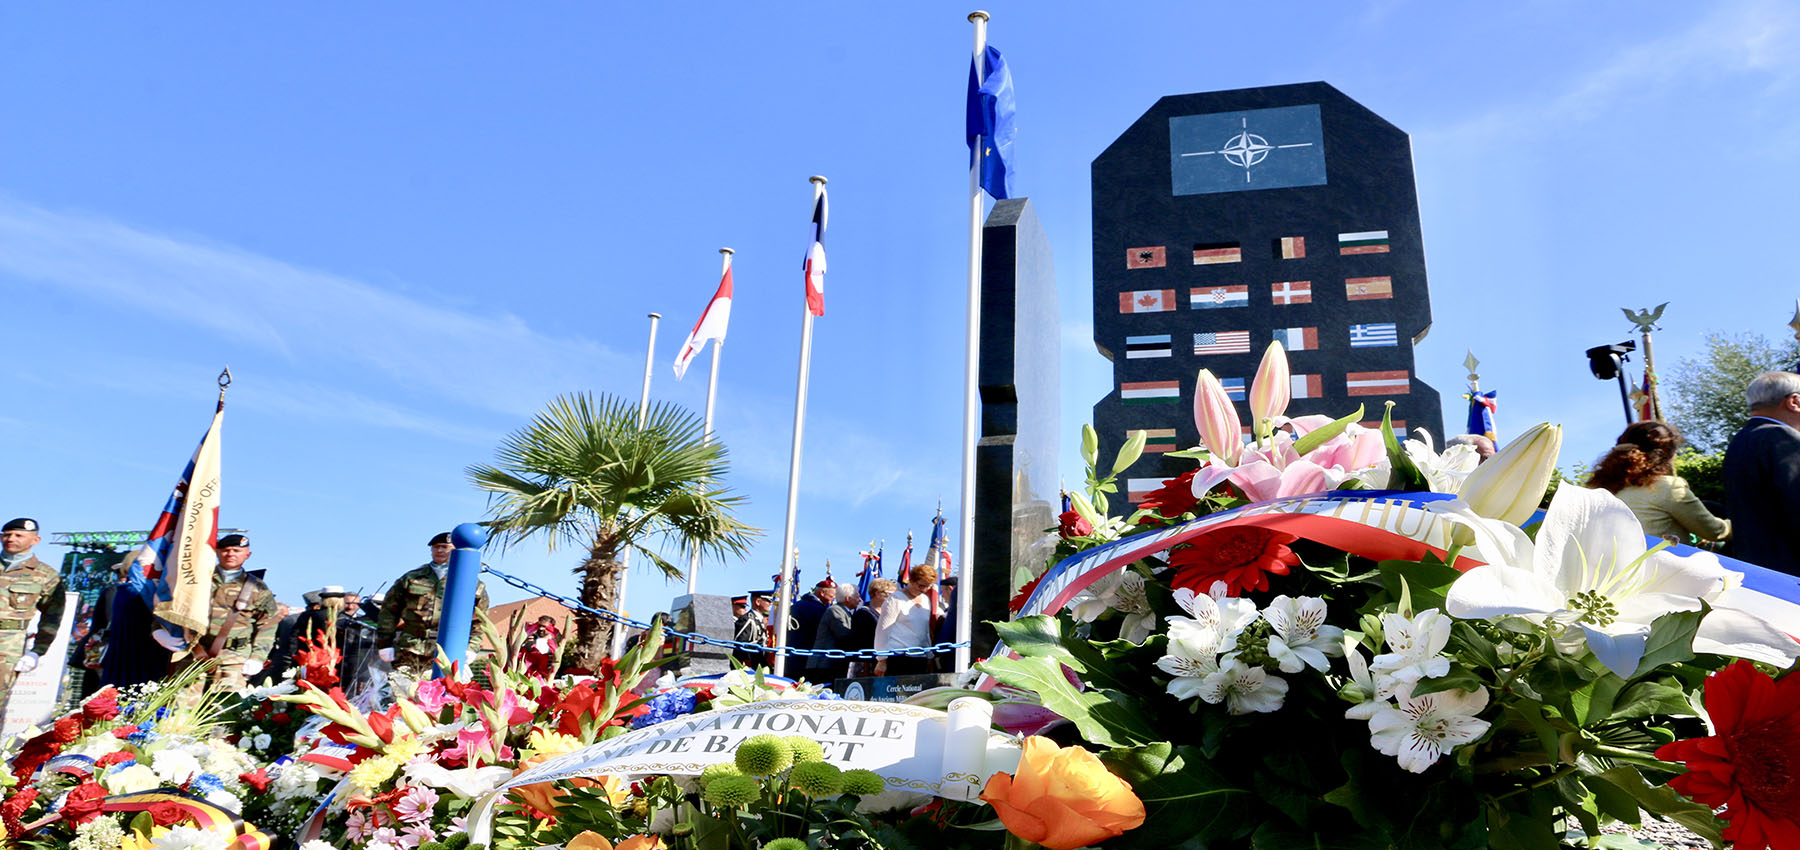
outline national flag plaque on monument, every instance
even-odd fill
[[[1122,314],[1160,312],[1176,310],[1176,298],[1174,289],[1163,290],[1144,290],[1123,292],[1119,293],[1119,311]]]

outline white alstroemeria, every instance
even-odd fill
[[[1352,681],[1360,692],[1363,700],[1345,711],[1345,719],[1368,720],[1382,709],[1392,707],[1387,700],[1388,694],[1377,677],[1373,677],[1355,638],[1344,636],[1341,650],[1347,661]]]
[[[1178,588],[1173,593],[1174,601],[1192,617],[1193,621],[1216,629],[1222,639],[1235,635],[1256,620],[1258,613],[1253,600],[1226,596],[1227,584],[1216,580],[1207,594],[1199,594],[1188,588]],[[1190,619],[1176,616],[1168,618],[1170,623]]]
[[[1336,656],[1343,651],[1341,644],[1344,632],[1341,628],[1325,624],[1326,606],[1322,599],[1313,597],[1290,598],[1284,594],[1274,598],[1262,612],[1262,616],[1274,630],[1268,641],[1268,650],[1283,673],[1297,673],[1307,666],[1324,673],[1329,667],[1328,656]]]
[[[1488,704],[1488,692],[1479,686],[1474,692],[1453,690],[1414,697],[1407,688],[1396,694],[1398,707],[1383,708],[1369,719],[1372,746],[1384,754],[1397,757],[1400,767],[1415,773],[1422,773],[1453,748],[1476,740],[1486,733],[1491,724],[1476,717]]]
[[[1112,611],[1118,611],[1123,617],[1120,633],[1121,638],[1140,644],[1154,632],[1157,619],[1149,604],[1143,574],[1128,568],[1103,577],[1076,595],[1069,604],[1070,615],[1078,622],[1092,622]]]
[[[1202,679],[1198,694],[1203,700],[1211,704],[1225,703],[1229,714],[1266,713],[1276,711],[1282,706],[1289,687],[1286,681],[1277,676],[1269,675],[1261,666],[1250,666],[1235,658],[1230,658],[1221,665],[1220,669],[1207,675]]]
[[[1171,618],[1166,655],[1157,661],[1157,666],[1174,677],[1165,688],[1170,695],[1182,700],[1192,699],[1200,695],[1206,678],[1219,670],[1218,658],[1220,634],[1216,627],[1185,618]]]
[[[1711,552],[1678,557],[1660,547],[1649,551],[1641,525],[1625,504],[1608,491],[1573,487],[1558,488],[1534,542],[1513,526],[1476,517],[1457,501],[1438,508],[1447,518],[1474,531],[1476,556],[1488,565],[1469,570],[1450,587],[1446,608],[1460,618],[1491,618],[1518,614],[1550,617],[1580,632],[1589,650],[1611,671],[1628,678],[1641,660],[1652,621],[1666,613],[1699,610],[1702,599],[1717,607],[1701,624],[1695,643],[1697,649],[1787,665],[1800,653],[1800,644],[1759,615],[1750,596],[1734,589],[1741,575],[1725,569]]]
[[[1450,635],[1452,622],[1440,609],[1428,609],[1411,618],[1394,613],[1383,615],[1382,622],[1389,653],[1377,655],[1370,666],[1371,670],[1399,682],[1416,683],[1419,679],[1446,675],[1449,670],[1449,659],[1442,654]]]

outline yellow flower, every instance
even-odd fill
[[[363,793],[374,794],[402,766],[402,762],[389,755],[384,755],[368,759],[355,766],[351,771],[349,777],[352,785]]]
[[[529,757],[540,756],[552,757],[563,755],[581,748],[582,744],[578,738],[548,729],[536,728],[531,731],[523,756]]]
[[[1128,783],[1110,773],[1092,753],[1079,747],[1060,748],[1048,738],[1034,736],[1024,739],[1024,752],[1015,774],[994,773],[980,797],[992,805],[1003,824],[1015,835],[1054,850],[1071,850],[1117,836],[1144,823],[1145,808]]]
[[[416,738],[408,736],[404,737],[397,737],[394,742],[385,746],[382,751],[384,755],[403,765],[425,750],[425,745]]]

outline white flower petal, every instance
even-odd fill
[[[1791,636],[1753,614],[1730,608],[1714,608],[1702,621],[1693,643],[1695,652],[1724,655],[1764,662],[1782,668],[1788,668],[1800,654],[1800,643]]]
[[[1487,565],[1469,570],[1452,584],[1446,597],[1446,610],[1454,617],[1465,619],[1487,619],[1516,614],[1548,614],[1566,607],[1566,598],[1556,585],[1533,572],[1509,566]]]
[[[1588,648],[1610,670],[1623,678],[1629,678],[1635,670],[1644,653],[1650,626],[1616,621],[1604,628],[1585,623],[1578,624],[1585,635]]]

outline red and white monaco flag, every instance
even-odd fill
[[[690,363],[700,352],[709,340],[725,341],[733,294],[732,274],[729,255],[727,256],[721,282],[716,292],[682,346],[673,364],[677,381],[682,378]]]

